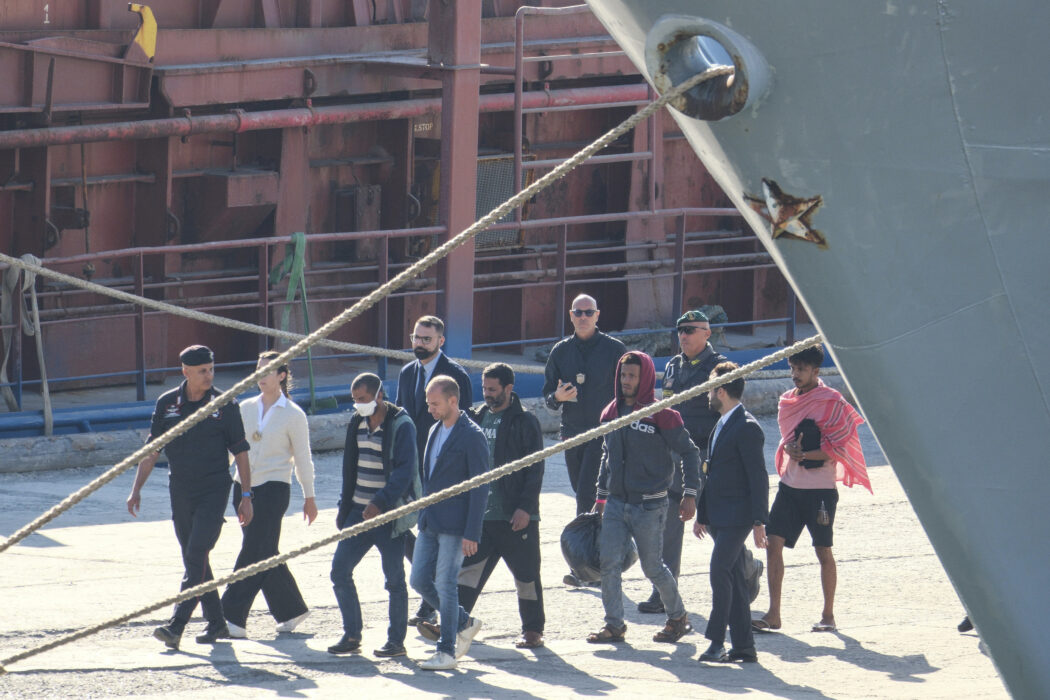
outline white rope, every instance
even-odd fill
[[[34,520],[0,543],[1,553],[42,527],[151,454],[156,453],[197,424],[255,384],[257,380],[285,364],[404,285],[457,248],[566,175],[572,170],[681,94],[704,81],[733,72],[731,67],[719,66],[694,76],[673,88],[585,147],[570,158],[477,221],[465,230],[450,239],[304,338],[203,406],[194,413]],[[0,261],[19,266],[22,262],[0,253]]]
[[[427,496],[301,547],[256,563],[225,576],[186,590],[133,611],[63,636],[41,645],[25,650],[0,661],[0,675],[11,664],[91,635],[153,611],[187,600],[277,566],[291,559],[340,540],[360,534],[406,515],[496,480],[508,474],[621,428],[641,419],[735,380],[822,342],[822,338],[818,334],[681,393],[635,410],[630,413],[549,447]]]

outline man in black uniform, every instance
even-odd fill
[[[180,591],[214,579],[208,557],[219,536],[232,482],[229,469],[229,453],[234,455],[242,487],[242,497],[238,511],[239,522],[246,526],[252,519],[251,475],[248,458],[249,449],[238,404],[232,401],[191,428],[164,448],[169,464],[169,491],[175,532],[180,544],[185,570]],[[185,379],[179,387],[164,394],[158,399],[152,419],[149,441],[157,438],[221,393],[212,386],[214,375],[213,352],[205,346],[193,345],[182,351],[180,358]],[[205,632],[195,638],[198,643],[212,643],[217,639],[230,637],[218,593],[213,590],[199,597],[203,613],[208,623]],[[198,597],[177,604],[170,621],[154,630],[154,636],[170,648],[177,649],[184,629],[197,605]],[[160,454],[153,453],[140,462],[127,504],[128,511],[135,517],[140,507],[140,493]]]
[[[425,395],[425,388],[431,378],[441,375],[452,377],[459,387],[460,406],[467,410],[472,405],[472,385],[469,375],[463,367],[446,356],[441,349],[445,341],[445,324],[440,318],[430,315],[419,317],[410,338],[414,354],[417,359],[403,366],[399,375],[395,404],[403,408],[411,418],[416,428],[417,449],[421,479],[423,472],[422,463],[430,428],[437,422],[429,412]],[[415,625],[422,621],[437,623],[437,612],[422,600],[419,607],[407,624]],[[411,563],[416,539],[412,532],[407,532],[405,543],[405,556]]]
[[[691,310],[682,315],[676,324],[681,353],[671,358],[666,365],[663,382],[663,399],[678,394],[709,380],[711,371],[727,358],[716,351],[710,343],[711,330],[708,317],[700,310]],[[680,413],[691,438],[701,451],[701,458],[706,461],[708,439],[720,416],[719,412],[710,408],[707,392],[674,406]],[[685,523],[675,518],[667,518],[663,539],[663,560],[677,581],[679,576]],[[745,549],[745,558],[748,574],[748,586],[752,601],[757,597],[759,584],[764,566]],[[676,475],[669,492],[670,506],[672,510],[681,502],[682,493],[681,460],[676,456]],[[638,611],[644,613],[664,613],[664,607],[658,592],[654,587],[648,600],[638,603]]]
[[[574,334],[560,341],[553,347],[546,364],[543,392],[548,408],[562,411],[561,438],[567,439],[596,427],[603,409],[613,398],[617,363],[626,350],[624,343],[596,329],[600,312],[593,297],[582,293],[573,300],[570,310],[570,318],[575,329]],[[591,510],[595,501],[597,478],[602,448],[602,439],[595,439],[564,452],[570,481],[577,500],[577,515]],[[562,579],[567,585],[577,586],[590,584],[596,586],[598,582],[582,582],[571,572]]]

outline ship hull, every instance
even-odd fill
[[[1050,23],[1050,8],[1042,4],[962,2],[880,3],[589,0],[592,10],[651,82],[659,71],[645,57],[653,29],[699,17],[731,29],[762,54],[772,76],[764,95],[752,94],[744,111],[713,123],[673,113],[704,165],[748,219],[812,316],[905,489],[944,566],[981,633],[1010,692],[1017,697],[1050,697],[1050,669],[1043,662],[1042,630],[1048,611],[1050,546],[1042,532],[1048,491],[1044,477],[1050,452],[1050,315],[1047,311],[1050,216],[1050,93],[1027,72],[1050,63],[1050,44],[1040,34]],[[824,203],[809,220],[827,241],[827,248],[785,236],[774,238],[769,212],[753,205],[763,194],[763,177],[797,198],[821,197]]]

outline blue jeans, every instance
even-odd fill
[[[400,645],[404,642],[407,629],[408,601],[403,562],[405,536],[391,537],[392,523],[388,523],[364,533],[339,541],[332,563],[331,578],[335,595],[341,612],[344,633],[355,639],[361,640],[363,622],[360,604],[353,578],[353,570],[372,546],[376,546],[380,554],[386,589],[389,593],[389,613],[388,641]],[[363,506],[355,505],[348,515],[343,527],[349,527],[362,522]]]
[[[421,529],[418,535],[413,556],[411,576],[411,585],[430,605],[440,612],[441,636],[437,646],[438,650],[454,656],[457,635],[468,623],[469,615],[458,603],[458,576],[464,556],[462,549],[463,536],[437,533],[428,529]]]
[[[611,497],[604,508],[600,538],[600,553],[602,596],[606,624],[617,629],[624,627],[624,612],[622,592],[622,565],[631,537],[635,540],[643,573],[655,586],[663,602],[668,618],[677,619],[687,614],[674,577],[662,558],[662,543],[668,504],[666,498],[639,504],[629,504]]]

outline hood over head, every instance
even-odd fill
[[[602,412],[601,421],[606,422],[619,417],[619,403],[623,400],[620,380],[621,367],[628,356],[635,356],[640,362],[640,380],[634,407],[639,408],[655,403],[655,390],[656,374],[654,364],[651,357],[647,353],[639,351],[628,351],[617,362],[614,386],[614,398]],[[643,422],[654,424],[661,429],[670,429],[684,425],[680,415],[675,409],[664,409],[644,419]]]

